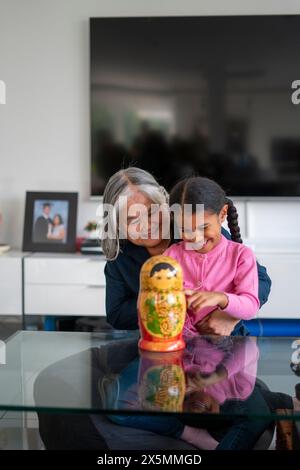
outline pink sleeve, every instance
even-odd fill
[[[259,309],[260,305],[258,297],[258,276],[256,260],[253,251],[246,247],[243,247],[240,256],[234,281],[234,293],[223,292],[228,296],[228,305],[224,309],[227,313],[236,318],[248,320],[255,317]]]
[[[249,375],[256,377],[257,368],[257,364],[259,353],[257,345],[255,340],[251,337],[244,337],[238,340],[235,340],[233,350],[231,354],[224,358],[222,364],[227,369],[229,379],[233,375],[241,371],[243,371]]]

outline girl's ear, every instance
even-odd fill
[[[228,209],[228,205],[226,203],[222,208],[219,214],[219,218],[221,225],[224,222],[227,216]]]

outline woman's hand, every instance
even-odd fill
[[[200,291],[186,290],[185,293],[187,297],[187,306],[195,311],[205,307],[215,307],[226,308],[228,301],[228,297],[224,293],[220,292],[212,292]]]
[[[227,313],[218,309],[209,314],[202,320],[196,324],[196,327],[199,332],[204,335],[213,334],[223,336],[230,336],[236,325],[240,320],[235,318],[231,316]]]

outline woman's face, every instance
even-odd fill
[[[58,216],[56,215],[53,220],[53,224],[56,225],[60,225],[60,220]]]
[[[127,200],[127,215],[124,229],[128,240],[134,244],[139,246],[143,246],[147,248],[151,248],[157,246],[161,242],[163,237],[162,228],[162,212],[158,210],[158,207],[143,193],[136,188],[133,188],[131,194]]]

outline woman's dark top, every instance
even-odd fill
[[[122,249],[115,261],[108,261],[105,266],[106,286],[106,312],[107,320],[115,329],[138,329],[137,301],[139,290],[139,282],[140,270],[144,262],[151,257],[145,247],[137,246],[127,241],[122,245]],[[260,306],[267,302],[271,287],[271,280],[267,273],[266,268],[257,263],[259,282],[259,294]],[[231,238],[229,232],[222,228],[222,234],[229,239]]]

